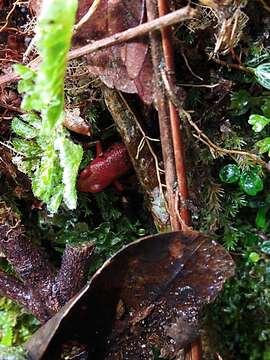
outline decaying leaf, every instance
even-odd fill
[[[228,252],[221,246],[203,234],[193,231],[164,233],[137,240],[119,252],[102,266],[91,279],[88,285],[69,302],[31,338],[26,347],[31,359],[61,359],[62,354],[75,349],[83,355],[83,359],[126,359],[154,359],[153,351],[158,349],[163,357],[172,359],[180,350],[195,339],[198,334],[198,315],[203,306],[214,301],[226,279],[234,274],[234,264]]]
[[[127,93],[138,93],[142,100],[148,104],[152,102],[153,91],[152,84],[152,67],[148,52],[148,43],[142,39],[137,39],[128,43],[111,47],[86,56],[90,73],[99,77],[108,87],[117,89]],[[73,46],[81,46],[93,40],[98,40],[138,25],[144,21],[144,1],[142,0],[132,2],[127,0],[101,0],[94,14],[75,34],[73,41]],[[80,0],[77,15],[77,22],[86,14],[94,0]],[[32,0],[30,3],[31,8],[34,12],[38,12],[40,7],[40,1]]]
[[[91,136],[91,128],[88,122],[83,119],[80,115],[80,110],[79,108],[75,108],[70,110],[66,110],[65,114],[64,125],[66,128],[76,133],[84,135]]]

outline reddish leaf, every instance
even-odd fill
[[[81,358],[102,359],[135,359],[154,359],[153,348],[159,349],[162,355],[169,358],[175,357],[179,350],[195,339],[198,333],[198,315],[200,310],[204,305],[214,301],[221,289],[226,279],[234,274],[234,264],[229,254],[221,246],[202,234],[192,231],[165,233],[141,239],[131,244],[119,252],[104,264],[102,268],[93,276],[88,285],[42,328],[33,336],[27,346],[29,353],[33,359],[60,359],[63,351],[72,348],[73,354],[75,349],[85,355]]]

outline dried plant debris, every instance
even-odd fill
[[[88,70],[92,76],[99,76],[102,81],[110,88],[115,88],[121,91],[129,93],[138,93],[144,102],[151,103],[153,98],[152,79],[152,66],[149,58],[147,41],[142,39],[137,39],[128,43],[111,47],[86,56],[88,64]],[[75,34],[73,44],[75,46],[80,46],[85,44],[92,40],[98,40],[138,25],[143,22],[144,16],[144,0],[134,2],[126,1],[101,0],[97,8],[93,17],[82,26]],[[77,15],[77,22],[86,14],[93,2],[92,0],[81,0],[79,4]],[[31,0],[30,4],[33,11],[38,12],[40,5],[40,1]]]
[[[26,347],[31,359],[65,359],[68,347],[72,352],[76,348],[83,353],[83,359],[104,359],[108,360],[119,359],[154,359],[154,352],[158,351],[162,357],[173,359],[181,349],[198,337],[198,318],[201,307],[214,301],[226,280],[234,274],[234,264],[228,252],[221,246],[205,235],[194,231],[165,233],[144,238],[134,242],[119,252],[105,263],[90,280],[89,284],[31,338]]]
[[[199,6],[198,13],[199,14],[197,18],[186,22],[186,26],[191,33],[200,30],[204,30],[211,27],[214,31],[215,45],[206,49],[210,57],[221,55],[225,55],[238,45],[244,30],[250,18],[241,10],[246,4],[246,2],[236,1],[216,1],[204,0],[200,3],[205,6]]]

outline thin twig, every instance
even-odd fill
[[[201,87],[210,88],[214,88],[220,85],[220,83],[212,84],[213,85],[205,84],[189,84],[181,83],[177,83],[178,86],[187,87],[192,87],[196,88],[195,87],[199,88]]]
[[[186,206],[182,206],[188,201],[188,189],[186,172],[184,156],[184,149],[183,142],[181,134],[180,125],[180,120],[175,107],[173,103],[169,99],[168,103],[169,107],[170,122],[171,126],[173,147],[174,153],[175,165],[177,182],[179,190],[179,194],[181,199],[181,204],[180,215],[182,219],[186,224],[190,224],[190,214]],[[162,29],[161,30],[161,37],[165,63],[170,79],[170,81],[174,83],[175,81],[174,72],[175,74],[174,57],[174,50],[172,44],[171,27],[167,27]],[[159,16],[165,16],[169,11],[169,5],[167,0],[158,0],[158,4]]]
[[[16,0],[14,4],[13,4],[11,9],[7,15],[6,17],[6,21],[4,25],[0,28],[0,32],[1,32],[7,27],[9,19],[14,11],[19,2],[19,0]]]
[[[94,1],[87,12],[74,27],[74,32],[75,34],[78,30],[80,28],[87,22],[88,22],[93,15],[101,1],[102,0],[94,0]]]
[[[194,72],[191,68],[188,62],[188,60],[185,55],[183,50],[182,52],[181,50],[181,54],[183,58],[186,65],[186,66],[192,75],[202,81],[204,80],[203,78],[196,74]]]
[[[250,69],[238,64],[231,64],[217,58],[213,57],[210,59],[212,60],[218,64],[230,68],[242,71],[247,73],[252,74],[252,71]]]
[[[135,38],[140,37],[152,31],[155,31],[167,26],[172,25],[191,18],[195,17],[197,13],[195,9],[192,9],[189,5],[183,8],[161,17],[145,23],[141,24],[137,26],[124,31],[86,45],[84,46],[70,51],[68,55],[69,60],[77,58],[97,51],[105,48],[125,42]],[[0,76],[0,85],[10,82],[16,81],[20,78],[14,71],[10,73],[2,76]],[[28,64],[28,66],[33,69],[36,69],[40,62],[40,57],[38,57]]]
[[[160,71],[160,64],[164,63],[164,59],[162,53],[160,37],[160,34],[151,31],[149,35],[150,40],[152,60],[154,72],[155,86],[155,97],[159,120],[160,135],[165,174],[165,177],[167,189],[167,199],[171,225],[173,229],[178,229],[180,228],[177,216],[174,210],[174,201],[175,197],[174,190],[175,183],[177,182],[175,167],[174,152],[172,140],[171,127],[169,116],[168,102],[165,95],[165,90],[162,81]],[[158,9],[156,0],[146,0],[147,15],[148,21],[152,22],[154,19],[158,18]]]
[[[213,149],[216,153],[220,154],[232,156],[236,155],[245,156],[249,158],[256,163],[264,167],[268,171],[270,171],[269,165],[258,156],[255,154],[246,151],[235,149],[229,149],[223,148],[219,146],[212,142],[206,134],[198,127],[196,123],[193,122],[189,113],[183,109],[176,96],[168,79],[166,72],[162,69],[162,77],[166,91],[167,91],[168,95],[177,108],[180,116],[184,115],[188,122],[195,130],[197,134],[193,134],[193,136],[203,143],[207,145],[213,154]]]
[[[161,197],[165,199],[163,191],[161,178],[160,173],[165,171],[161,169],[160,170],[158,159],[150,143],[150,141],[159,141],[158,139],[154,139],[147,136],[146,135],[144,131],[136,117],[137,116],[134,116],[134,120],[138,128],[142,135],[142,139],[138,147],[138,149],[136,155],[136,159],[138,159],[139,155],[139,153],[142,149],[145,142],[146,143],[155,163],[156,171],[158,181],[160,192]],[[126,100],[123,95],[119,91],[118,93],[119,95],[128,109],[128,110],[132,112]],[[139,147],[140,149],[140,151],[139,152]]]
[[[268,5],[267,4],[265,0],[258,0],[258,2],[260,2],[266,11],[270,12],[270,6]]]
[[[20,114],[24,114],[24,111],[19,108],[5,103],[6,102],[0,101],[0,107],[2,107],[11,111],[12,111],[16,112]]]

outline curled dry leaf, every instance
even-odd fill
[[[147,40],[139,39],[128,43],[111,47],[86,56],[90,73],[99,77],[108,87],[117,89],[127,93],[138,93],[143,101],[149,104],[152,102],[153,91],[152,84],[152,67],[149,56]],[[144,0],[135,1],[123,0],[101,0],[95,12],[89,21],[79,28],[74,37],[73,44],[75,47],[82,46],[93,40],[98,40],[138,25],[143,22],[144,16]],[[80,0],[77,15],[77,22],[86,14],[94,0]],[[30,0],[31,9],[35,12],[39,12],[40,1],[36,0]]]
[[[221,246],[203,234],[193,231],[164,233],[140,239],[127,246],[106,262],[91,279],[88,285],[68,303],[31,338],[26,347],[31,359],[61,359],[64,352],[80,352],[84,359],[133,359],[154,359],[153,351],[158,349],[163,357],[174,358],[179,351],[198,336],[198,315],[203,306],[214,301],[226,280],[234,274],[234,264],[228,252]]]
[[[76,133],[84,135],[91,136],[91,128],[88,122],[83,119],[80,115],[80,109],[78,108],[73,108],[75,109],[66,110],[65,114],[64,125],[66,128]]]

